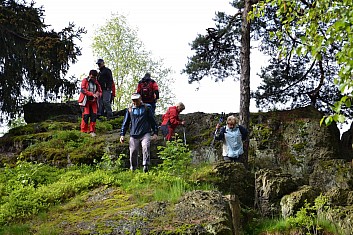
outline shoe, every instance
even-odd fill
[[[91,132],[90,134],[92,137],[96,137],[96,133],[95,132]]]
[[[143,172],[146,173],[148,172],[148,166],[146,165],[144,166],[143,167]]]

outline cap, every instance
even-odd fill
[[[150,73],[146,73],[143,78],[144,79],[150,79],[151,78],[151,74]]]
[[[133,93],[131,97],[132,101],[133,100],[141,98],[141,95],[139,93]]]
[[[98,59],[96,63],[97,64],[104,63],[104,60],[102,59]]]

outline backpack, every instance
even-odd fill
[[[140,93],[143,101],[146,102],[153,102],[155,98],[154,95],[153,86],[154,80],[149,80],[151,81],[142,81],[141,84],[141,88]]]

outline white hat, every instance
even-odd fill
[[[139,99],[141,98],[141,95],[138,93],[133,93],[131,97],[132,100]]]

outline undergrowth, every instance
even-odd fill
[[[123,154],[113,161],[109,154],[104,154],[100,162],[96,162],[92,165],[76,165],[66,168],[59,168],[41,163],[18,161],[15,167],[6,166],[0,170],[0,234],[18,234],[16,230],[26,230],[25,222],[37,215],[50,210],[54,206],[68,202],[76,196],[102,186],[109,187],[117,187],[127,194],[132,195],[134,201],[141,204],[152,201],[164,201],[175,202],[187,191],[198,189],[212,189],[211,185],[196,183],[189,178],[192,173],[196,171],[196,166],[191,166],[191,153],[189,149],[178,140],[176,141],[168,142],[166,146],[161,148],[160,155],[164,162],[157,167],[152,169],[147,173],[143,173],[141,170],[131,171],[122,167]],[[70,139],[70,136],[65,136],[64,140]]]

